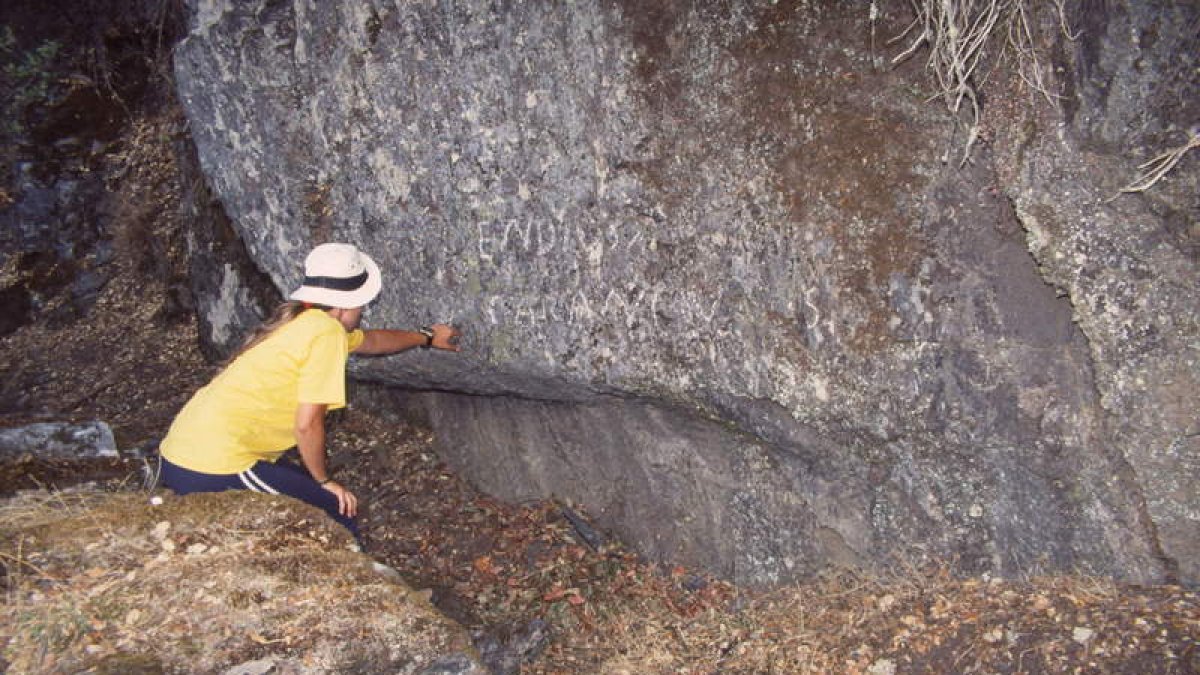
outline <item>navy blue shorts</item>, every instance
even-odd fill
[[[235,474],[209,474],[193,471],[174,464],[162,457],[161,477],[164,484],[179,495],[201,492],[218,492],[227,490],[244,489],[265,493],[287,495],[319,507],[344,526],[359,540],[359,531],[355,519],[339,514],[337,497],[319,485],[304,469],[283,459],[273,463],[260,460],[249,469]]]

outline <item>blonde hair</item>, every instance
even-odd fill
[[[242,345],[229,357],[221,364],[226,367],[244,353],[262,342],[277,330],[294,319],[307,309],[314,308],[324,310],[329,308],[319,305],[296,301],[286,301],[276,307],[272,314],[247,336]]]

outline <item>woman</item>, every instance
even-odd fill
[[[326,460],[324,417],[327,411],[345,407],[345,370],[348,354],[390,354],[421,346],[458,352],[458,330],[440,323],[420,331],[358,329],[363,307],[378,295],[383,281],[377,264],[351,244],[330,243],[317,246],[305,259],[305,278],[298,289],[253,336],[215,379],[196,393],[178,414],[160,447],[163,483],[178,494],[243,489],[293,496],[323,509],[357,536],[357,497],[330,476]],[[293,445],[297,447],[305,469],[277,459]]]

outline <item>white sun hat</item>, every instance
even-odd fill
[[[364,306],[377,296],[382,286],[380,269],[374,261],[351,244],[339,243],[325,243],[314,248],[305,259],[305,276],[301,286],[289,296],[291,300],[306,302],[336,308],[351,309]]]

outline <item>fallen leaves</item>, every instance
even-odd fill
[[[252,641],[261,645],[269,645],[282,643],[290,645],[292,642],[292,636],[287,636],[273,639],[265,637],[257,631],[251,630],[247,632],[247,636]]]
[[[579,588],[563,588],[556,586],[542,595],[543,602],[554,602],[565,599],[571,606],[581,606],[587,602]]]
[[[547,621],[554,638],[538,658],[524,666],[524,673],[632,672],[811,673],[963,672],[1005,666],[1013,672],[1062,672],[1095,661],[1112,673],[1172,672],[1168,664],[1156,671],[1144,663],[1179,663],[1187,644],[1195,644],[1200,607],[1195,595],[1173,588],[1124,588],[1089,578],[1054,578],[1022,583],[952,578],[941,569],[884,579],[838,570],[804,584],[755,594],[677,565],[660,567],[613,543],[593,551],[552,500],[510,506],[482,497],[435,460],[428,435],[354,412],[334,432],[372,440],[370,449],[349,446],[357,461],[347,463],[348,479],[374,500],[368,531],[372,538],[371,552],[438,591],[434,602],[469,625],[482,628],[525,625],[533,616]],[[405,484],[402,495],[391,486]]]
[[[497,571],[493,562],[491,556],[485,555],[475,559],[473,563],[473,568],[481,574],[493,577],[497,575]]]

